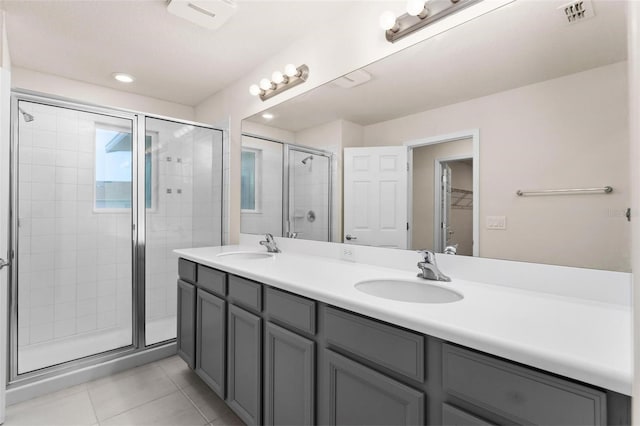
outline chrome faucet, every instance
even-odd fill
[[[271,253],[279,253],[281,252],[279,248],[278,248],[275,240],[272,234],[268,233],[266,234],[265,235],[265,240],[261,241],[260,240],[260,244],[266,247],[268,252]]]
[[[423,279],[441,281],[449,282],[452,280],[450,278],[441,272],[437,266],[436,261],[435,254],[428,250],[419,250],[418,253],[423,257],[423,261],[416,263],[421,272],[417,274],[418,277]]]

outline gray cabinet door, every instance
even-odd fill
[[[329,350],[325,350],[325,374],[327,374],[329,409],[328,416],[324,416],[331,425],[424,425],[424,394],[382,374]]]
[[[178,280],[177,285],[178,289],[177,300],[178,308],[177,317],[178,321],[177,328],[177,354],[188,364],[190,368],[194,368],[195,364],[195,299],[196,295],[195,286],[182,280]]]
[[[262,364],[261,318],[244,310],[232,304],[228,304],[228,389],[227,401],[229,405],[247,425],[261,424]]]
[[[492,424],[487,422],[480,418],[470,414],[448,404],[444,403],[442,406],[442,426],[492,426]]]
[[[224,400],[225,394],[226,331],[226,302],[222,299],[198,288],[196,298],[196,355],[195,372]]]
[[[315,389],[315,363],[314,342],[267,321],[265,329],[265,417],[264,424],[269,425],[309,425],[314,424]]]

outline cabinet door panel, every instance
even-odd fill
[[[179,279],[177,285],[178,296],[177,298],[178,308],[177,319],[178,317],[177,338],[177,351],[179,356],[188,364],[190,368],[194,368],[195,364],[195,305],[196,295],[195,286]]]
[[[229,303],[228,318],[228,394],[227,401],[229,405],[247,425],[261,424],[261,389],[262,383],[261,378],[262,374],[261,361],[262,344],[261,335],[261,318]]]
[[[369,368],[326,349],[326,362],[325,371],[328,375],[329,409],[329,423],[335,425],[424,425],[424,395],[420,392]]]
[[[196,358],[195,371],[221,398],[225,397],[226,328],[226,301],[198,288],[196,300]]]
[[[493,426],[493,424],[485,421],[475,416],[465,412],[446,403],[442,405],[442,422],[443,426]]]
[[[315,388],[315,365],[314,342],[300,336],[274,324],[267,322],[265,338],[265,425],[310,425],[314,423]]]

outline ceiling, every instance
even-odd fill
[[[358,2],[351,1],[294,0],[282,1],[257,1],[239,0],[237,11],[226,24],[216,31],[207,30],[169,13],[164,0],[4,0],[3,5],[7,15],[7,36],[13,66],[20,67],[187,105],[194,106],[238,79],[297,39],[326,25],[334,17]],[[110,75],[114,72],[125,72],[136,76],[136,81],[128,86],[114,81]]]
[[[368,125],[424,111],[625,60],[627,55],[626,2],[614,0],[592,0],[596,16],[579,23],[568,25],[557,8],[564,0],[520,0],[363,68],[372,75],[372,80],[362,85],[347,90],[330,83],[269,109],[274,116],[273,120],[265,120],[259,113],[248,120],[294,132],[339,119],[343,119],[362,125]]]

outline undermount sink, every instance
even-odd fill
[[[247,251],[245,252],[227,252],[218,254],[217,257],[227,257],[232,259],[247,260],[254,260],[265,259],[274,257],[274,253],[262,252],[251,252]]]
[[[372,280],[362,281],[355,284],[355,288],[360,291],[377,297],[405,302],[422,303],[449,303],[458,301],[463,299],[463,295],[455,291],[425,282],[420,282],[400,280]]]

